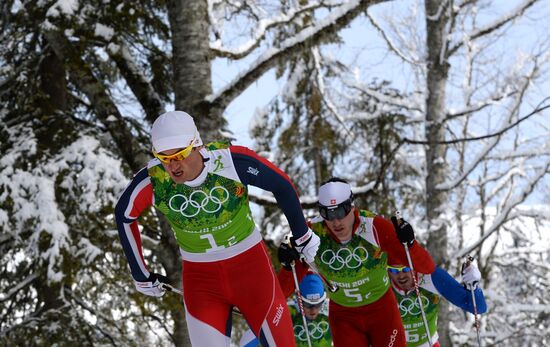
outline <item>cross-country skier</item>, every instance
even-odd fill
[[[354,206],[350,185],[343,179],[333,178],[321,184],[318,196],[319,201],[318,206],[320,216],[311,221],[310,227],[322,240],[313,265],[326,280],[340,288],[334,292],[329,292],[329,322],[335,347],[356,346],[372,347],[406,346],[404,331],[395,297],[390,288],[390,283],[387,271],[387,261],[388,255],[406,262],[406,254],[402,243],[407,243],[417,271],[424,273],[433,273],[435,266],[430,256],[414,239],[414,232],[410,224],[403,222],[395,229],[391,222],[370,212],[360,210]],[[283,263],[288,263],[294,259],[290,251]]]
[[[474,263],[471,263],[463,269],[462,280],[463,284],[459,283],[444,270],[438,266],[432,274],[417,274],[417,281],[428,325],[433,346],[438,347],[437,322],[439,305],[442,296],[456,306],[474,314],[473,300],[469,288],[474,287],[474,294],[476,299],[477,313],[485,313],[487,308],[482,290],[478,286],[482,276]],[[406,335],[408,347],[429,347],[428,339],[423,322],[414,285],[413,275],[409,267],[399,262],[387,267],[392,283],[392,287],[398,303]]]
[[[322,279],[317,274],[309,273],[304,276],[299,285],[301,297],[308,328],[304,328],[303,320],[299,306],[299,303],[295,300],[289,299],[288,302],[293,324],[296,343],[297,347],[308,347],[307,335],[309,331],[311,345],[317,347],[328,347],[332,346],[332,342],[328,319],[328,302]],[[294,285],[292,281],[287,281],[292,275],[290,271],[282,269],[279,276],[284,293],[290,296],[294,289]],[[258,347],[258,341],[249,330],[243,334],[240,343],[240,347]]]
[[[151,132],[154,159],[136,174],[118,201],[115,214],[120,238],[138,291],[151,296],[163,296],[162,283],[167,279],[160,274],[149,271],[144,261],[137,219],[151,204],[167,217],[179,245],[183,262],[183,284],[187,323],[191,343],[196,346],[229,346],[232,307],[236,305],[264,346],[294,346],[294,338],[289,312],[260,233],[251,217],[247,186],[252,185],[272,192],[288,221],[299,251],[308,259],[312,260],[319,245],[319,238],[307,227],[296,191],[288,176],[270,162],[245,147],[211,143],[204,146],[192,117],[185,112],[173,111],[159,116],[154,122]]]

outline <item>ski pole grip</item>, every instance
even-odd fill
[[[464,269],[465,269],[473,263],[474,259],[472,256],[468,255],[465,262],[462,265],[461,270],[461,274],[464,274]]]
[[[403,223],[403,219],[401,215],[401,212],[400,211],[396,211],[395,213],[396,221],[397,219],[397,224],[400,225]]]

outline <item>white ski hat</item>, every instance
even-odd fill
[[[336,206],[350,199],[352,196],[351,186],[348,183],[339,181],[330,181],[320,186],[319,191],[319,204],[327,207],[332,206]]]
[[[189,114],[181,111],[170,111],[159,116],[153,123],[151,133],[151,138],[153,146],[153,150],[158,153],[172,149],[185,148],[193,143],[194,147],[201,146],[203,143],[193,119]]]

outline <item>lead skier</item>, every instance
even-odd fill
[[[289,177],[274,165],[247,148],[219,143],[211,143],[204,146],[192,117],[185,112],[172,111],[159,116],[154,122],[151,132],[154,158],[134,176],[117,203],[115,214],[119,235],[137,290],[147,295],[159,297],[165,293],[161,283],[168,281],[165,277],[148,269],[144,260],[137,219],[148,207],[153,206],[166,216],[177,240],[182,256],[184,299],[188,331],[193,346],[229,346],[231,326],[230,322],[233,305],[238,307],[263,346],[294,346],[294,336],[289,312],[261,235],[251,216],[248,198],[248,184],[271,192],[288,220],[297,248],[306,259],[312,260],[319,246],[319,238],[307,227],[296,191]]]

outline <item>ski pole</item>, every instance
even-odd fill
[[[405,241],[403,244],[407,258],[409,267],[411,270],[412,275],[416,294],[418,299],[419,305],[424,326],[428,340],[429,347],[433,347],[432,341],[426,316],[417,280],[409,250],[408,244]],[[397,219],[397,223],[400,225],[402,222],[401,214],[398,210],[395,214]]]
[[[473,286],[470,286],[470,289],[472,297],[474,312],[475,321],[475,325],[477,336],[478,347],[481,347],[480,328],[480,323],[478,317],[476,301],[475,297],[474,290]]]
[[[300,290],[299,288],[299,284],[295,266],[295,261],[292,261],[290,265],[292,270],[295,286],[295,294],[297,297],[298,302],[301,313],[305,331],[306,333],[308,345],[310,347],[312,346],[310,338],[309,330],[303,306],[303,303]]]
[[[306,262],[304,258],[304,260],[308,266],[309,266],[313,273],[314,273],[319,276],[327,287],[329,291],[333,293],[337,291],[339,288],[339,286],[328,281],[324,276],[320,274],[315,264],[313,263]]]
[[[165,283],[161,283],[161,287],[167,291],[173,292],[182,296],[183,298],[183,290],[172,286],[172,285]]]
[[[478,347],[481,347],[480,328],[480,324],[478,316],[477,305],[474,290],[475,292],[474,286],[472,285],[465,285],[468,286],[472,297],[472,301],[474,312],[474,317],[475,321],[474,325],[476,329]],[[467,256],[467,261],[463,264],[461,273],[462,272],[463,273],[465,268],[467,268],[474,260],[475,259],[471,256]]]

